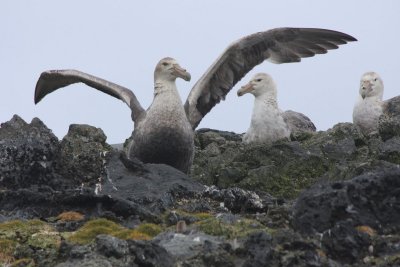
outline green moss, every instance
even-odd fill
[[[149,223],[145,223],[140,225],[135,229],[137,232],[145,234],[151,237],[153,237],[157,235],[162,232],[162,230],[161,226],[154,224]]]
[[[0,238],[2,237],[14,239],[17,237],[20,239],[25,239],[32,235],[32,234],[40,231],[44,229],[47,229],[52,228],[45,223],[45,222],[35,219],[36,220],[30,220],[26,221],[18,220],[8,221],[0,224]]]
[[[97,235],[102,234],[107,234],[115,236],[126,229],[114,222],[104,219],[96,219],[89,221],[68,238],[68,240],[74,243],[81,244],[85,244],[89,243],[94,240]]]
[[[194,217],[200,220],[203,220],[212,218],[213,216],[212,214],[204,212],[198,212],[200,213],[196,213],[192,214]]]
[[[25,221],[17,220],[5,222],[0,225],[0,239],[8,239],[13,240],[21,244],[24,243],[36,248],[58,248],[60,241],[60,237],[56,231],[49,225],[42,221],[36,219]]]
[[[7,239],[0,239],[0,266],[2,266],[2,264],[6,265],[14,261],[13,253],[17,245],[17,242]]]
[[[144,233],[142,233],[138,231],[135,229],[136,230],[131,230],[123,234],[124,235],[118,238],[125,239],[144,240],[151,240],[152,238],[152,237]]]
[[[13,262],[10,266],[11,267],[32,267],[36,266],[34,260],[30,258],[21,258],[23,259],[19,259]]]
[[[124,227],[112,221],[105,219],[96,219],[89,221],[74,233],[66,238],[71,242],[79,244],[87,244],[91,242],[95,239],[97,235],[104,234],[111,235],[121,239],[128,239],[147,240],[151,239],[152,235],[137,229],[132,230]],[[142,226],[142,230],[153,234],[158,231],[156,226],[152,226],[148,225]]]
[[[22,255],[27,258],[25,263],[21,260],[14,262],[15,261],[8,262],[15,264],[11,266],[34,266],[34,259],[42,257],[49,259],[49,262],[57,257],[61,239],[60,235],[51,226],[44,222],[39,220],[28,220],[24,221],[20,220],[15,220],[9,221],[0,224],[0,262],[4,263],[4,258],[10,258],[18,250],[18,255]]]
[[[202,221],[196,222],[195,225],[197,225],[199,229],[207,234],[217,236],[223,236],[229,239],[247,236],[250,233],[262,230],[263,231],[271,232],[272,230],[264,226],[258,222],[254,220],[244,218],[237,221],[231,224],[229,223],[225,223],[218,219],[213,217]]]
[[[255,169],[249,170],[247,177],[240,182],[238,186],[251,190],[257,189],[267,192],[276,197],[280,197],[288,199],[293,199],[299,195],[299,193],[316,182],[328,169],[328,165],[319,157],[311,155],[298,160],[284,160],[275,162]]]

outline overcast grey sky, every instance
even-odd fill
[[[271,74],[278,86],[278,99],[281,110],[290,109],[304,113],[311,118],[319,130],[325,130],[340,122],[351,121],[353,106],[358,96],[359,79],[365,71],[377,71],[385,82],[384,99],[399,95],[400,52],[399,47],[400,1],[343,0],[331,1],[312,0],[274,1],[191,0],[137,1],[71,0],[62,2],[51,0],[32,1],[2,0],[0,6],[0,123],[9,120],[15,113],[29,122],[33,117],[39,117],[60,139],[66,134],[70,123],[84,123],[102,128],[108,137],[108,143],[120,143],[130,136],[133,126],[129,109],[123,102],[83,85],[70,86],[54,92],[35,106],[33,100],[35,84],[41,72],[50,69],[74,68],[107,79],[131,89],[146,109],[153,99],[153,73],[156,63],[165,56],[172,56],[193,75],[190,83],[181,80],[177,82],[183,102],[197,80],[217,57],[230,43],[243,36],[277,27],[317,27],[341,31],[356,37],[359,41],[348,44],[326,54],[306,59],[299,63],[277,65],[264,61],[237,84],[225,101],[218,105],[207,115],[198,128],[206,127],[245,133],[249,125],[254,97],[247,95],[237,98],[236,90],[258,72],[266,72]]]

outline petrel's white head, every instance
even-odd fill
[[[368,97],[378,97],[382,101],[384,88],[383,82],[379,75],[377,73],[373,72],[368,72],[363,74],[361,78],[359,92],[361,97],[364,99]]]
[[[183,69],[175,59],[168,57],[161,59],[156,66],[154,73],[154,80],[157,81],[161,80],[170,81],[175,81],[177,77],[184,79],[186,81],[190,81],[191,77],[190,73]]]
[[[241,96],[247,93],[250,93],[257,97],[267,93],[270,95],[274,96],[276,99],[276,94],[277,94],[275,82],[273,80],[271,76],[265,73],[258,73],[245,85],[241,87],[242,88],[237,91],[237,96]]]

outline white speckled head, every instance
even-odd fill
[[[377,73],[373,72],[365,72],[361,78],[359,92],[361,97],[364,99],[368,97],[377,97],[380,99],[384,98],[383,97],[383,93],[384,89],[383,81]]]
[[[237,92],[238,96],[242,96],[243,94],[250,93],[257,97],[267,94],[276,98],[277,92],[275,83],[270,75],[269,75],[265,73],[258,73],[250,80],[248,84],[245,85]]]
[[[183,69],[175,59],[168,57],[161,59],[156,66],[154,73],[154,80],[157,81],[175,81],[177,77],[179,77],[187,81],[190,81],[191,75],[190,77],[190,73]]]

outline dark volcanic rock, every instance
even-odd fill
[[[119,220],[124,220],[133,216],[150,221],[159,221],[156,215],[173,206],[178,199],[188,197],[192,198],[203,190],[203,185],[193,181],[185,174],[167,165],[144,164],[142,169],[132,171],[125,168],[119,158],[120,152],[115,151],[105,142],[106,138],[101,129],[85,125],[72,125],[60,145],[57,139],[47,127],[39,119],[34,119],[31,124],[27,124],[16,115],[12,120],[1,125],[0,132],[0,178],[0,210],[4,220],[8,218],[32,218],[37,217],[44,218],[56,215],[66,210],[74,210],[92,216],[104,216]]]
[[[0,131],[0,188],[7,188],[11,189],[24,188],[33,185],[48,184],[57,185],[59,180],[55,181],[53,172],[54,164],[59,152],[60,148],[57,137],[38,119],[34,118],[30,124],[28,124],[16,115],[10,121],[1,124]]]
[[[62,263],[58,264],[57,267],[70,267],[91,266],[124,267],[137,266],[160,267],[166,267],[173,266],[174,261],[166,250],[152,242],[148,242],[129,240],[125,241],[108,235],[98,235],[94,243],[84,246],[76,246],[72,247],[66,244],[62,248],[62,252],[65,256],[66,260]]]
[[[57,172],[66,179],[69,179],[74,185],[79,186],[83,183],[90,185],[93,185],[99,183],[99,179],[104,175],[104,166],[106,161],[105,157],[106,153],[110,151],[111,147],[106,142],[106,137],[102,130],[93,126],[72,124],[69,128],[68,134],[63,138],[60,144],[61,147],[58,168]]]
[[[369,235],[360,231],[358,231],[354,228],[353,224],[350,220],[348,221],[342,221],[336,224],[333,228],[328,231],[324,232],[321,242],[322,242],[322,246],[327,253],[327,255],[340,262],[349,263],[353,263],[360,259],[364,258],[369,253],[368,249],[371,244],[371,239]]]
[[[272,266],[272,265],[276,259],[272,246],[272,237],[264,232],[258,232],[249,235],[247,239],[244,243],[244,249],[246,253],[246,260],[243,266],[244,267]]]
[[[268,145],[243,145],[239,134],[207,129],[196,131],[196,156],[190,177],[167,165],[143,163],[125,156],[108,145],[104,133],[99,129],[86,125],[71,125],[69,133],[60,143],[47,127],[36,118],[29,125],[16,116],[0,127],[0,265],[30,266],[34,263],[39,266],[159,266],[398,266],[400,261],[400,167],[400,141],[394,121],[381,122],[380,135],[366,137],[361,135],[351,123],[341,123],[324,132],[306,133],[291,136],[292,141],[281,141]],[[152,239],[151,241],[135,241],[131,239]],[[392,106],[394,114],[398,107]]]
[[[319,184],[303,192],[296,202],[293,208],[293,228],[305,234],[310,234],[316,232],[323,232],[333,227],[337,223],[351,218],[352,226],[367,225],[381,232],[385,232],[391,229],[400,229],[400,169],[395,165],[390,168],[382,168],[359,176],[353,179],[347,181]]]
[[[12,211],[18,210],[19,215],[25,218],[54,216],[66,210],[74,210],[94,216],[108,216],[114,219],[123,220],[132,216],[137,216],[141,219],[155,222],[159,220],[156,215],[175,205],[176,201],[182,198],[191,198],[203,191],[203,186],[196,182],[192,181],[183,173],[166,165],[145,165],[148,170],[144,174],[140,172],[136,173],[124,168],[119,159],[119,152],[109,152],[109,160],[105,167],[106,173],[96,184],[90,187],[79,187],[58,191],[53,190],[50,186],[43,184],[39,187],[35,187],[10,191],[4,190],[0,192],[0,208],[3,213],[14,218]]]
[[[110,156],[106,168],[106,176],[102,185],[101,194],[110,196],[116,199],[124,199],[138,204],[143,207],[145,207],[149,210],[156,213],[160,213],[173,206],[176,199],[183,198],[192,198],[199,194],[204,190],[204,186],[199,183],[192,180],[185,174],[174,168],[167,165],[159,164],[145,164],[144,169],[134,172],[125,168],[119,158],[119,152],[113,152]]]

